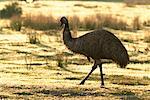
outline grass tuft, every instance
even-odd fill
[[[29,43],[34,44],[40,43],[39,39],[37,37],[37,33],[35,32],[30,32],[29,34],[28,32]]]
[[[146,21],[144,21],[143,25],[149,27],[150,27],[150,19]]]
[[[142,27],[140,21],[139,16],[135,16],[137,17],[134,17],[132,25],[133,25],[133,30],[140,30]]]

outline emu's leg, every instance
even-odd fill
[[[104,82],[102,69],[102,64],[99,64],[100,71],[101,79],[101,87],[105,86],[104,85]]]
[[[97,67],[97,64],[95,62],[94,65],[88,75],[81,81],[80,85],[83,85],[88,78]]]

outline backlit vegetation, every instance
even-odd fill
[[[71,22],[71,26],[75,27],[73,28],[78,28],[80,30],[91,30],[101,28],[106,27],[118,30],[128,30],[127,26],[128,28],[128,26],[126,22],[121,19],[117,18],[118,17],[114,17],[111,15],[99,14],[95,14],[97,15],[94,15],[86,17],[82,20],[79,20],[81,19],[77,16],[74,16],[69,18],[69,22]]]
[[[141,24],[140,19],[139,17],[135,17],[132,22],[132,24],[131,26],[127,24],[128,23],[121,19],[111,15],[99,14],[95,14],[97,15],[93,15],[83,18],[83,20],[79,19],[81,18],[75,15],[73,16],[68,16],[69,21],[71,30],[75,33],[78,31],[76,30],[90,30],[103,28],[105,27],[117,30],[132,31],[138,30],[142,29],[142,22]],[[11,25],[12,29],[13,29],[17,30],[23,26],[27,28],[29,28],[37,30],[47,30],[54,29],[58,30],[59,26],[60,26],[58,22],[59,20],[60,19],[55,19],[52,15],[48,16],[43,15],[41,14],[32,16],[32,15],[29,14],[24,17],[25,18],[17,17],[16,16],[11,18]],[[143,24],[144,26],[148,26],[150,22],[146,21]]]
[[[31,16],[30,14],[26,16],[23,21],[24,26],[30,28],[38,30],[46,30],[53,29],[57,29],[58,25],[57,23],[58,23],[56,19],[53,18],[55,17],[49,16],[45,16],[41,14],[32,16],[32,14]]]
[[[110,15],[109,15],[98,14],[94,15],[86,17],[83,20],[79,19],[81,18],[75,15],[73,16],[68,16],[71,28],[72,29],[75,31],[78,30],[90,30],[106,27],[118,30],[128,30],[128,26],[126,22],[118,18],[114,17]],[[55,19],[52,15],[48,16],[45,16],[41,14],[32,16],[29,14],[24,18],[23,19],[23,25],[26,27],[31,28],[37,30],[45,30],[54,29],[58,29],[59,24],[57,19]]]

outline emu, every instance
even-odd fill
[[[64,25],[63,35],[63,39],[64,43],[68,49],[69,49],[75,53],[81,54],[87,57],[87,58],[90,62],[91,57],[94,61],[94,65],[93,65],[91,70],[87,76],[81,81],[80,85],[84,84],[85,82],[95,69],[96,69],[98,65],[100,69],[101,83],[102,88],[104,86],[104,82],[102,68],[102,59],[108,59],[113,61],[119,65],[120,65],[121,68],[125,68],[125,67],[129,62],[129,57],[126,49],[118,38],[112,33],[106,30],[102,29],[95,30],[79,37],[77,38],[73,38],[71,35],[70,28],[69,30],[69,25],[68,21],[66,17],[62,17],[60,20],[61,24],[61,26]]]

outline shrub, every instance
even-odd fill
[[[20,16],[22,14],[22,10],[21,7],[18,6],[18,3],[15,2],[11,4],[5,6],[5,8],[3,8],[0,12],[0,17],[3,18],[11,18],[13,16]]]
[[[20,17],[15,16],[11,18],[11,21],[10,26],[13,30],[20,31],[22,26],[22,21]]]

